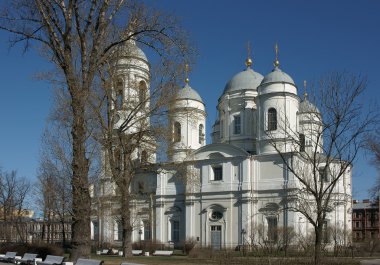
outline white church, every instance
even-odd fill
[[[284,227],[299,237],[306,238],[313,235],[313,228],[304,215],[294,209],[298,204],[306,203],[308,208],[313,209],[313,202],[302,194],[303,188],[301,183],[291,172],[284,162],[287,153],[313,152],[318,149],[319,155],[323,156],[323,145],[320,132],[322,116],[317,108],[309,101],[305,92],[302,98],[298,95],[297,86],[291,77],[281,70],[276,50],[273,72],[263,75],[253,70],[251,58],[246,59],[246,68],[232,77],[226,84],[217,102],[218,117],[212,127],[211,143],[206,143],[206,111],[204,102],[198,92],[189,85],[189,79],[186,78],[184,87],[180,89],[175,104],[171,107],[169,120],[173,135],[166,163],[156,163],[156,155],[149,155],[149,162],[156,165],[154,171],[143,171],[136,176],[131,189],[136,195],[132,205],[134,231],[132,237],[132,241],[152,240],[176,246],[188,239],[196,241],[199,246],[207,246],[215,248],[235,248],[242,245],[282,241]],[[121,105],[131,93],[127,80],[137,83],[149,90],[150,66],[145,53],[131,41],[132,52],[118,62],[120,83],[115,94],[120,94]],[[326,227],[339,228],[345,232],[341,242],[346,244],[351,230],[351,171],[347,171],[337,184],[333,193],[333,203],[327,216]],[[92,237],[102,242],[107,242],[115,246],[121,243],[121,228],[113,210],[119,206],[110,199],[100,214],[92,217]],[[99,197],[108,198],[115,194],[110,176],[103,172],[103,179]],[[319,180],[328,182],[330,177],[324,176]],[[119,124],[124,119],[121,112]],[[145,195],[139,195],[142,188]]]

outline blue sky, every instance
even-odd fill
[[[208,113],[207,122],[208,135],[216,114],[216,103],[230,77],[244,69],[244,61],[247,55],[246,47],[248,40],[251,44],[254,70],[264,75],[271,71],[274,57],[274,42],[279,43],[281,69],[289,74],[295,81],[299,89],[299,96],[303,93],[303,79],[311,82],[330,71],[346,71],[366,75],[369,81],[366,98],[368,102],[379,100],[380,96],[380,15],[380,1],[307,1],[303,0],[275,1],[217,1],[205,0],[201,1],[147,0],[147,3],[179,17],[183,26],[189,33],[192,41],[198,50],[197,61],[190,74],[190,85],[199,92],[206,104]],[[4,32],[0,32],[0,79],[0,167],[4,170],[17,170],[19,175],[34,180],[38,167],[41,137],[52,102],[51,86],[46,82],[37,80],[35,76],[39,71],[50,70],[50,65],[34,51],[23,54],[19,46],[10,50],[7,43],[8,37]],[[364,153],[354,165],[353,182],[353,196],[359,199],[366,198],[368,189],[373,185],[378,174],[373,166],[368,162],[369,158]]]

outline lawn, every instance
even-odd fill
[[[312,259],[303,257],[293,257],[289,258],[281,257],[248,257],[236,256],[220,253],[220,255],[214,255],[213,257],[205,258],[194,258],[186,256],[177,256],[163,257],[151,256],[147,257],[143,256],[138,256],[127,258],[112,256],[101,256],[95,255],[91,258],[97,259],[101,259],[104,261],[104,265],[119,265],[123,262],[135,263],[138,264],[161,265],[165,264],[170,265],[192,265],[197,264],[201,265],[205,264],[232,265],[246,265],[250,264],[265,265],[309,265],[313,264]],[[359,259],[343,258],[326,258],[323,264],[334,265],[359,265],[360,263]]]

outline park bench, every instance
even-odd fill
[[[36,261],[36,265],[61,265],[63,263],[64,257],[62,256],[47,255],[44,261]]]
[[[132,250],[132,255],[137,256],[142,255],[142,250]]]
[[[103,263],[103,261],[102,260],[98,260],[88,259],[79,258],[76,263],[76,265],[102,265]]]
[[[16,257],[15,259],[15,263],[18,264],[25,264],[29,265],[33,263],[37,257],[38,254],[29,253],[25,253],[23,257],[19,258]]]
[[[155,256],[171,256],[173,253],[173,251],[165,250],[157,250],[152,254]]]
[[[0,261],[3,262],[14,262],[15,258],[17,253],[15,252],[6,252],[6,254],[2,256],[0,256]]]

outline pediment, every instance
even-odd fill
[[[219,159],[224,158],[243,157],[247,157],[250,155],[246,151],[239,147],[229,144],[221,143],[217,143],[219,144],[213,144],[207,145],[196,150],[191,153],[186,159],[187,161],[196,160]]]

